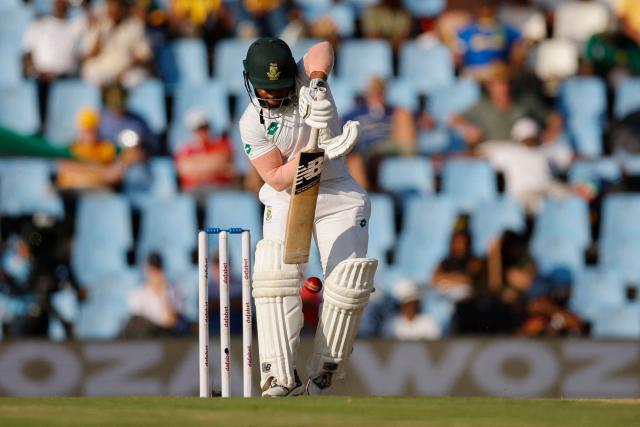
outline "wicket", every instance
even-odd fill
[[[218,235],[219,241],[219,253],[220,275],[219,281],[220,309],[220,349],[221,393],[222,397],[230,397],[230,370],[231,366],[230,351],[230,308],[229,295],[230,277],[228,247],[229,234],[240,234],[242,238],[242,265],[243,357],[243,397],[251,397],[252,383],[252,361],[253,357],[252,342],[251,274],[251,247],[250,230],[239,228],[205,228],[198,233],[199,314],[199,351],[200,397],[211,397],[211,386],[209,374],[208,286],[208,235]]]

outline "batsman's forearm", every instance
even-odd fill
[[[265,167],[266,165],[262,164],[265,159],[259,158],[252,162],[259,174],[265,182],[277,191],[282,191],[291,187],[296,173],[298,163],[299,155],[288,162],[275,167]]]
[[[324,73],[326,77],[331,73],[334,63],[334,52],[331,44],[325,41],[314,45],[307,53],[304,58],[304,66],[306,74],[311,78],[313,78],[312,73],[317,72]]]

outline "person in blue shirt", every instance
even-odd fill
[[[518,69],[522,62],[524,53],[521,34],[514,28],[499,22],[497,17],[495,0],[484,0],[477,7],[474,21],[461,29],[458,33],[457,60],[463,75],[481,79],[486,73],[490,72],[495,64],[508,63]]]

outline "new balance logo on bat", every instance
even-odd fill
[[[296,178],[296,185],[295,194],[298,194],[312,187],[318,183],[321,175],[324,158],[323,153],[301,153],[301,163],[298,167]],[[304,159],[309,161],[303,163]]]

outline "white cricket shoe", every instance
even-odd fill
[[[301,395],[305,393],[305,388],[300,379],[298,375],[297,370],[294,370],[295,384],[292,389],[279,384],[275,378],[271,380],[271,384],[262,394],[263,397],[290,397],[297,396]]]

